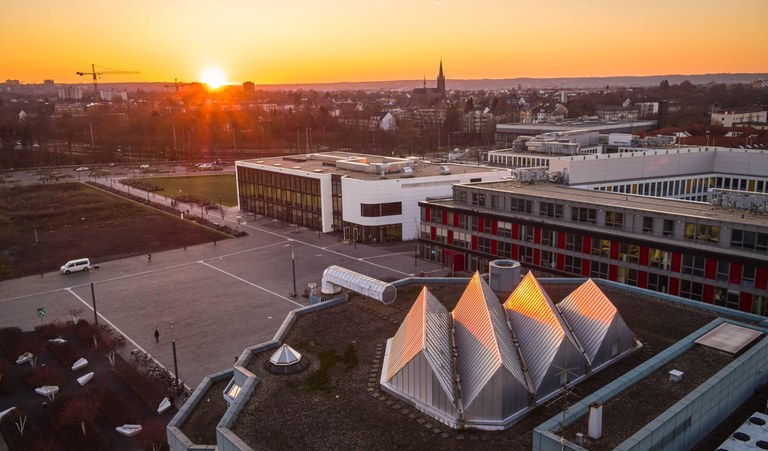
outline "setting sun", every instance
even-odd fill
[[[225,74],[223,70],[217,67],[209,67],[202,71],[201,75],[201,79],[202,83],[206,84],[209,88],[213,89],[217,89],[221,87],[227,83]]]

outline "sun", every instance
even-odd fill
[[[211,89],[217,89],[227,84],[226,76],[224,72],[221,68],[215,67],[210,67],[205,69],[201,73],[201,81],[205,84]]]

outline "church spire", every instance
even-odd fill
[[[442,58],[440,60],[440,64],[439,73],[437,79],[437,89],[436,87],[437,92],[440,96],[445,97],[446,90],[445,85],[445,79],[443,71]]]

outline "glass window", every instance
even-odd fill
[[[606,263],[595,261],[591,261],[590,272],[590,277],[597,278],[608,279],[609,267],[608,263]]]
[[[605,227],[619,228],[623,228],[623,213],[620,212],[606,211],[605,222]]]
[[[681,273],[699,277],[704,277],[705,258],[701,256],[696,256],[688,254],[684,254],[682,258],[682,264]]]
[[[597,210],[592,208],[578,207],[572,207],[571,212],[571,217],[572,221],[585,223],[596,224]]]
[[[646,233],[653,233],[653,229],[654,221],[653,217],[644,216],[643,219],[643,232]]]
[[[592,255],[595,255],[605,257],[610,257],[610,247],[611,243],[610,240],[593,238],[592,243],[592,247],[591,251]]]
[[[666,236],[674,236],[674,220],[666,219],[664,219],[663,224],[663,235]]]
[[[565,238],[566,241],[565,246],[565,250],[577,251],[581,252],[582,248],[582,244],[583,238],[581,235],[577,235],[572,233],[566,233]]]

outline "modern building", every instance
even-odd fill
[[[355,242],[378,243],[414,239],[418,229],[418,202],[431,197],[450,196],[452,184],[497,180],[509,175],[509,171],[504,169],[455,164],[435,164],[414,158],[399,158],[337,152],[332,152],[238,161],[236,167],[239,207],[242,211],[268,217],[284,223],[305,227],[325,233],[333,232]]]
[[[768,231],[765,213],[703,203],[665,199],[636,194],[622,184],[620,192],[578,189],[544,181],[531,184],[511,180],[455,186],[451,199],[420,201],[421,217],[418,254],[423,258],[442,263],[456,271],[482,271],[490,261],[499,258],[511,258],[520,261],[522,265],[540,273],[601,278],[762,315],[768,315]],[[698,184],[677,182],[661,184],[662,189],[680,193],[698,189]],[[640,183],[643,192],[649,188]]]
[[[768,120],[768,111],[757,109],[734,109],[730,110],[724,109],[711,112],[711,125],[721,125],[725,127],[733,127],[753,123],[766,123]]]
[[[568,132],[574,130],[581,130],[584,132],[596,132],[601,134],[616,133],[632,133],[651,130],[657,128],[656,121],[650,120],[627,121],[621,122],[607,121],[609,122],[601,122],[596,118],[585,120],[581,119],[575,120],[570,120],[563,123],[509,124],[496,124],[496,145],[504,147],[511,147],[513,142],[520,136],[534,136],[546,133]]]

